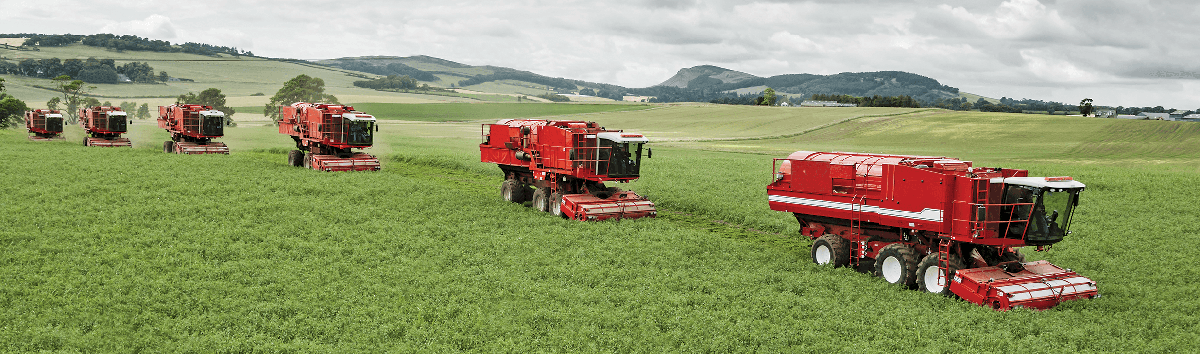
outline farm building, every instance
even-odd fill
[[[1169,113],[1155,113],[1141,112],[1136,116],[1143,117],[1139,119],[1158,120],[1174,120]]]
[[[1181,117],[1179,120],[1180,121],[1196,122],[1200,122],[1200,114],[1192,114]]]

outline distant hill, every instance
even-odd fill
[[[922,101],[930,102],[942,99],[959,97],[959,89],[940,84],[937,80],[916,74],[898,71],[888,71],[853,73],[849,72],[831,75],[795,74],[778,75],[764,78],[742,72],[709,65],[680,69],[674,76],[656,86],[677,88],[687,91],[704,91],[716,93],[756,87],[770,87],[781,93],[806,96],[813,94],[841,94],[857,96],[897,96],[906,95]]]

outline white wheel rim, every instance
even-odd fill
[[[552,200],[550,204],[551,212],[552,214],[556,216],[560,216],[562,215],[561,206],[561,200]]]
[[[832,257],[831,254],[831,250],[826,245],[821,245],[815,250],[814,255],[814,259],[817,264],[826,264],[830,263]]]
[[[924,286],[927,291],[933,293],[941,293],[945,288],[944,284],[941,283],[939,277],[940,270],[937,266],[933,266],[926,268],[924,276],[923,274],[924,282]]]
[[[899,260],[895,257],[888,257],[883,260],[881,267],[881,274],[886,281],[894,284],[898,283],[903,272],[903,266]]]

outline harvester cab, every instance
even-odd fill
[[[999,184],[1003,187],[1001,210],[998,221],[1003,222],[999,234],[1006,238],[1025,240],[1025,244],[1042,247],[1059,242],[1070,233],[1069,228],[1075,207],[1079,201],[1079,193],[1085,189],[1085,185],[1068,177],[1009,177],[1009,178],[992,178],[991,184]],[[981,215],[985,207],[977,207]]]
[[[376,118],[370,115],[362,113],[346,113],[342,115],[344,127],[341,130],[345,132],[343,139],[346,144],[355,145],[373,145],[373,132],[378,130]]]
[[[597,170],[602,172],[611,178],[639,177],[643,144],[650,142],[645,136],[638,134],[630,134],[618,132],[605,132],[596,134],[601,149],[598,149],[600,155],[598,160],[600,165]]]
[[[215,110],[208,110],[199,112],[201,119],[200,133],[203,135],[216,136],[223,136],[223,129],[225,121],[225,116],[223,112]]]

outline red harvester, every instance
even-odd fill
[[[534,208],[567,218],[582,220],[602,220],[610,218],[631,219],[656,216],[656,209],[652,202],[632,192],[604,185],[605,181],[627,182],[639,179],[642,145],[649,140],[642,135],[607,130],[593,122],[522,119],[503,119],[495,124],[483,124],[483,141],[480,145],[481,162],[497,163],[507,178],[501,185],[501,194],[507,201],[521,203],[530,199]]]
[[[375,156],[359,152],[353,152],[352,149],[371,147],[373,142],[373,132],[379,131],[375,118],[368,114],[356,111],[350,106],[331,104],[297,102],[280,108],[279,132],[290,135],[296,142],[297,150],[289,151],[288,162],[294,166],[302,166],[323,171],[375,171],[381,168],[380,162]]]
[[[63,117],[60,110],[56,110],[37,109],[25,112],[25,121],[28,132],[35,135],[29,136],[29,140],[41,141],[60,140],[63,138],[59,135],[63,132]]]
[[[1085,185],[1068,177],[1029,177],[1026,170],[981,167],[972,167],[971,162],[942,157],[934,157],[798,151],[783,159],[776,159],[775,181],[767,187],[770,208],[793,213],[801,225],[800,233],[814,240],[811,253],[814,263],[860,267],[874,261],[874,273],[889,282],[934,293],[953,294],[973,303],[1004,310],[1020,306],[1037,309],[1051,308],[1061,302],[1100,296],[1094,281],[1044,261],[1026,262],[1017,247],[1036,246],[1040,252],[1068,236],[1073,210]]]
[[[158,126],[168,131],[171,135],[171,140],[164,142],[163,152],[181,154],[229,154],[229,149],[224,143],[211,141],[212,139],[222,137],[225,120],[224,113],[206,106],[191,104],[175,104],[168,106],[159,106]]]
[[[84,138],[83,145],[88,146],[95,146],[116,147],[123,146],[132,147],[130,140],[119,136],[127,131],[127,114],[118,107],[102,106],[80,108],[78,112],[81,125],[89,136]]]

